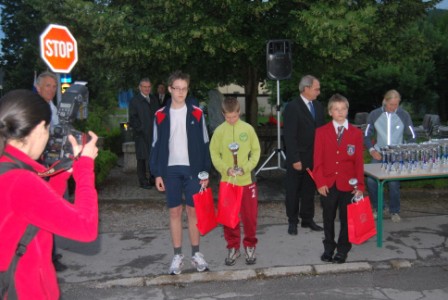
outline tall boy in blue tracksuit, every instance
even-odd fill
[[[154,175],[156,188],[160,191],[166,191],[167,205],[169,209],[171,237],[174,250],[174,254],[168,274],[176,275],[180,274],[183,266],[182,241],[182,216],[183,210],[182,195],[184,194],[187,214],[189,235],[192,249],[192,263],[199,273],[208,270],[208,265],[199,249],[200,234],[196,225],[197,219],[192,196],[199,191],[202,184],[207,185],[209,180],[199,181],[198,174],[203,171],[209,171],[211,164],[209,149],[209,139],[202,109],[186,101],[190,79],[189,75],[176,70],[168,79],[169,91],[171,95],[171,101],[168,101],[166,106],[156,112],[155,119],[153,141],[150,159],[150,168]]]

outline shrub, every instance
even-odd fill
[[[103,149],[108,150],[112,152],[117,155],[120,155],[122,152],[122,138],[121,129],[119,128],[112,128],[112,130],[111,130],[104,135],[104,140]]]
[[[116,164],[118,159],[117,155],[109,150],[100,150],[98,154],[98,156],[95,160],[95,182],[97,186],[102,184],[109,174],[111,170]]]

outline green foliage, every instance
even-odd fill
[[[109,150],[115,154],[119,156],[122,152],[122,148],[123,138],[120,128],[114,127],[104,136],[104,143],[103,148]]]
[[[245,87],[247,116],[252,125],[256,123],[258,105],[256,101],[259,83],[266,79],[266,41],[273,39],[291,39],[294,75],[290,80],[281,81],[282,99],[289,99],[298,94],[297,83],[302,75],[312,74],[321,79],[322,87],[321,99],[326,100],[335,92],[343,93],[351,102],[351,113],[358,111],[369,111],[380,103],[382,95],[390,88],[398,89],[405,101],[413,105],[417,112],[440,109],[443,119],[447,108],[445,102],[448,95],[447,40],[446,13],[435,14],[431,9],[439,0],[419,1],[342,1],[330,0],[252,1],[230,0],[211,1],[195,0],[175,1],[157,0],[149,1],[121,0],[101,1],[68,0],[64,1],[34,0],[0,1],[3,5],[2,24],[6,35],[2,42],[4,53],[2,57],[8,88],[30,87],[34,70],[40,71],[45,68],[38,55],[38,37],[48,23],[66,24],[78,41],[79,61],[72,73],[73,78],[88,80],[92,106],[115,107],[117,90],[135,87],[140,77],[149,76],[155,82],[163,82],[174,69],[182,69],[192,75],[191,90],[201,99],[207,90],[219,84],[236,83]]]
[[[87,120],[76,120],[74,124],[75,128],[83,132],[94,131],[101,139],[101,147],[106,150],[109,150],[118,155],[122,153],[122,139],[120,127],[118,121],[115,125],[116,120],[111,119],[111,115],[116,111],[110,108],[107,109],[101,106],[93,105],[91,111],[89,107],[89,112]]]
[[[112,152],[108,150],[100,150],[96,159],[95,160],[95,182],[97,186],[101,184],[106,179],[110,172],[113,167],[115,166],[118,159],[117,155]]]

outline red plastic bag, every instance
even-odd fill
[[[369,197],[364,197],[363,199],[357,202],[352,203],[347,206],[347,218],[348,228],[349,242],[356,244],[361,244],[366,241],[377,233],[376,228]]]
[[[213,195],[211,188],[207,188],[193,195],[193,200],[197,218],[197,227],[201,235],[205,235],[217,226],[215,206],[214,204]]]
[[[235,228],[239,223],[239,214],[241,206],[243,187],[235,185],[231,183],[225,182],[220,182],[219,190],[218,203],[218,207],[217,222],[221,224],[231,228]]]

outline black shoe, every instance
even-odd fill
[[[289,223],[288,230],[288,234],[291,235],[296,235],[298,234],[297,225],[298,224]]]
[[[53,260],[53,264],[55,268],[56,271],[59,272],[65,271],[68,268],[65,264],[61,263],[58,259],[54,259],[56,260]]]
[[[152,187],[149,183],[147,184],[142,184],[141,183],[140,188],[147,189],[151,189]]]
[[[321,257],[321,261],[326,262],[333,262],[333,256],[332,252],[331,254],[324,252]]]
[[[302,221],[301,227],[304,228],[309,228],[314,231],[323,231],[323,228],[315,223],[312,219],[311,221],[307,222]]]
[[[346,259],[347,259],[347,255],[346,254],[338,253],[334,256],[333,260],[333,264],[334,263],[340,264],[345,263]]]

